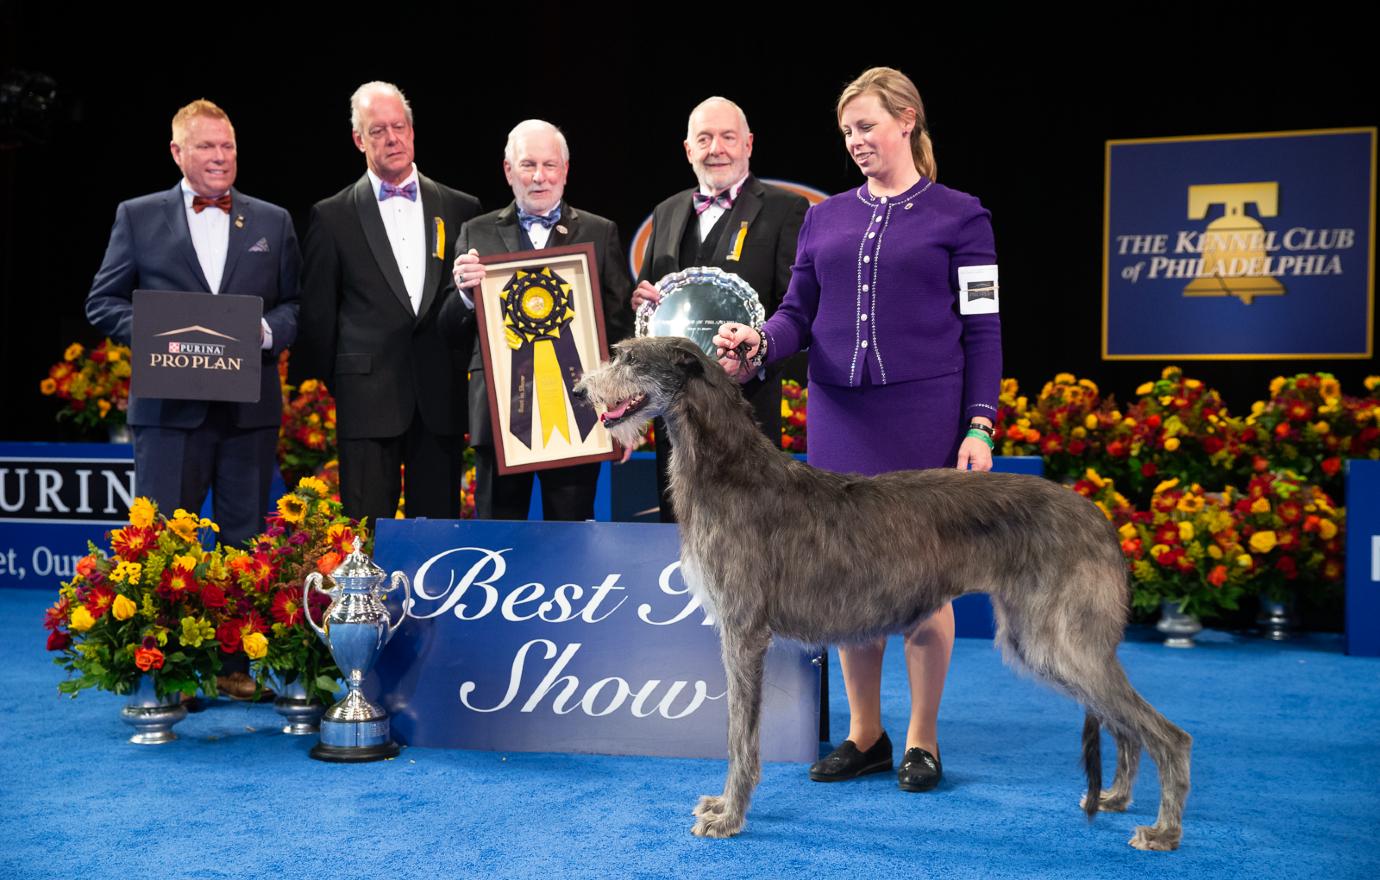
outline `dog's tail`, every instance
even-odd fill
[[[1093,713],[1086,712],[1082,738],[1083,758],[1085,771],[1088,781],[1088,792],[1083,804],[1088,821],[1092,821],[1098,812],[1102,782],[1102,775],[1100,721]]]

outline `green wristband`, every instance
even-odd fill
[[[975,438],[981,440],[990,450],[994,450],[994,440],[984,432],[975,428],[967,431],[965,435],[966,438]]]

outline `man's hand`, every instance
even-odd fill
[[[631,306],[634,311],[638,311],[644,302],[659,303],[661,296],[660,292],[649,282],[643,281],[634,289],[631,299]]]
[[[479,262],[479,255],[476,249],[471,248],[468,252],[457,255],[453,265],[453,276],[458,289],[470,289],[480,284],[485,276],[485,269]]]

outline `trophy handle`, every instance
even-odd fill
[[[329,644],[325,631],[312,620],[310,609],[310,594],[313,589],[327,596],[331,595],[329,591],[321,589],[320,585],[324,579],[323,575],[318,572],[312,572],[304,579],[303,596],[303,612],[306,621],[324,643]]]
[[[403,587],[405,598],[402,604],[401,613],[396,623],[390,621],[386,640],[391,640],[397,628],[401,626],[406,617],[412,601],[409,580],[403,571],[395,571],[392,575],[388,591],[396,589],[400,581]]]

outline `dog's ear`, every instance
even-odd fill
[[[670,358],[672,365],[678,369],[687,377],[703,375],[704,369],[703,358],[692,342],[683,345],[679,344],[673,347]]]

